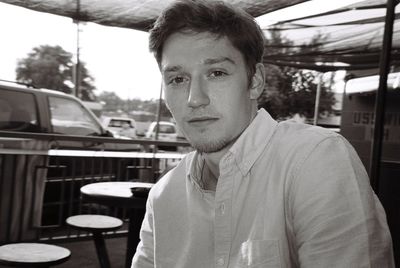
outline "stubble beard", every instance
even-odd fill
[[[215,141],[206,143],[195,142],[197,143],[191,143],[192,147],[201,153],[212,153],[217,152],[221,150],[227,146],[230,142],[229,142],[225,140],[217,140],[219,141]]]
[[[202,135],[202,137],[196,140],[188,138],[189,142],[194,149],[195,149],[200,153],[214,153],[220,151],[228,146],[234,142],[237,138],[238,137],[221,137],[217,139],[213,139],[211,136],[211,138],[205,135]]]

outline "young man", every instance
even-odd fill
[[[154,52],[161,71],[166,101],[179,127],[196,151],[187,155],[180,164],[161,179],[152,189],[149,196],[146,215],[141,230],[141,238],[131,267],[186,267],[191,268],[230,267],[394,267],[391,240],[383,208],[371,189],[367,175],[355,151],[347,141],[339,135],[321,128],[289,122],[276,123],[265,110],[257,110],[257,100],[264,88],[263,37],[261,30],[250,16],[223,3],[186,0],[174,3],[159,17],[150,35],[150,49]]]

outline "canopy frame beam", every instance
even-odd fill
[[[384,120],[386,104],[387,86],[387,81],[390,65],[393,31],[393,27],[395,12],[396,0],[387,0],[386,15],[384,33],[382,46],[379,67],[379,86],[376,94],[374,127],[373,138],[371,146],[371,156],[369,173],[372,187],[377,194],[379,192],[380,170],[381,166],[382,148],[384,128]]]

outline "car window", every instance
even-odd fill
[[[0,130],[16,131],[25,132],[39,132],[40,128],[38,120],[38,115],[36,101],[34,95],[29,93],[9,90],[5,89],[0,89]]]
[[[175,128],[173,126],[167,125],[160,125],[159,128],[159,133],[171,134],[175,133]]]
[[[87,110],[77,102],[66,98],[56,97],[51,96],[49,99],[51,119],[52,128],[54,133],[73,135],[99,135],[102,133],[101,128],[97,123],[92,117]]]
[[[135,127],[132,125],[130,120],[116,119],[111,119],[108,125],[108,127],[121,127],[125,124],[128,124],[130,128],[131,128]]]

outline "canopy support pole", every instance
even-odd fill
[[[370,169],[369,169],[371,181],[371,186],[377,194],[379,190],[379,181],[382,150],[382,140],[384,129],[385,106],[386,102],[387,80],[390,64],[394,17],[394,13],[396,4],[396,0],[388,0],[387,2],[385,24],[383,40],[381,51],[379,67],[380,71],[379,82],[379,86],[376,97],[375,106],[375,114],[373,138],[371,146]]]

